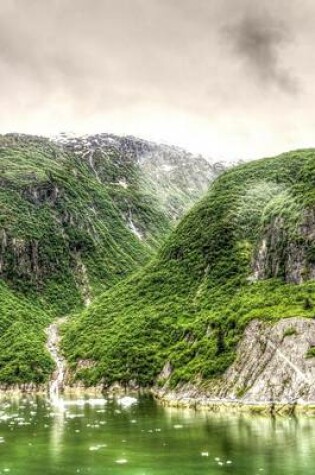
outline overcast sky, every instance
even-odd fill
[[[315,146],[315,0],[0,0],[0,133],[13,131],[49,135],[66,130],[79,133],[110,132],[133,135],[179,145],[215,158],[246,159],[270,155],[296,148]]]

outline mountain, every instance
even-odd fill
[[[177,220],[207,191],[209,184],[215,177],[225,169],[225,165],[220,162],[209,163],[200,155],[196,156],[178,147],[154,143],[130,136],[121,137],[116,135],[103,133],[95,135],[79,137],[62,134],[55,140],[66,149],[72,152],[86,162],[98,181],[108,185],[115,183],[125,187],[137,184],[153,197],[165,214],[172,220]]]
[[[66,315],[79,310],[96,296],[147,262],[183,213],[203,191],[220,170],[200,157],[196,158],[180,149],[153,144],[133,138],[121,138],[105,135],[84,138],[68,139],[64,136],[57,140],[17,134],[0,135],[0,269],[3,297],[0,303],[0,324],[3,331],[13,331],[11,324],[20,322],[27,325],[38,333],[37,319],[41,328],[53,317]],[[12,380],[12,372],[16,371],[16,381],[29,381],[33,370],[25,371],[26,377],[20,377],[22,366],[29,368],[31,360],[25,357],[23,363],[8,371],[9,363],[1,364],[1,348],[11,343],[3,333],[0,339],[0,381]],[[15,320],[10,309],[10,320],[5,316],[15,301],[20,302],[16,309],[24,308],[23,312],[17,311]],[[45,333],[41,332],[38,352],[44,352]],[[49,365],[45,363],[43,373],[46,378]]]
[[[64,350],[71,364],[74,379],[81,380],[86,384],[100,383],[107,387],[115,383],[160,387],[162,391],[192,388],[211,397],[221,395],[237,398],[253,397],[270,399],[290,394],[293,398],[315,399],[310,381],[314,381],[315,359],[314,301],[315,297],[315,150],[301,150],[241,165],[225,172],[212,184],[208,193],[181,221],[152,261],[137,273],[124,280],[95,300],[93,304],[66,326],[63,342]]]

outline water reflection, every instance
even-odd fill
[[[314,419],[304,417],[294,418],[290,417],[276,418],[230,413],[202,413],[158,406],[149,397],[142,397],[138,400],[74,399],[60,399],[56,404],[42,397],[13,398],[5,397],[0,402],[0,474],[9,469],[13,473],[19,475],[51,475],[90,474],[95,475],[114,474],[170,475],[221,474],[246,475],[253,474],[284,475],[313,475],[315,463],[315,428]]]
[[[57,461],[60,454],[62,450],[63,442],[63,438],[65,426],[65,422],[66,412],[63,400],[57,397],[50,401],[51,405],[51,414],[50,412],[51,421],[50,440],[49,447],[52,457]]]

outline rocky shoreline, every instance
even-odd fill
[[[217,413],[231,411],[235,413],[249,413],[255,415],[277,415],[281,416],[303,415],[315,416],[315,401],[294,400],[264,401],[252,401],[239,399],[217,398],[211,398],[202,393],[193,395],[183,391],[178,392],[155,388],[147,389],[123,388],[115,386],[104,391],[103,387],[99,386],[91,387],[85,387],[81,385],[75,386],[65,386],[61,394],[65,396],[72,397],[111,395],[145,394],[151,394],[158,403],[166,407],[182,409],[188,409],[196,411],[216,412]],[[0,385],[0,395],[5,396],[13,396],[32,395],[45,396],[49,397],[49,384],[37,386],[33,384],[16,386]]]
[[[269,415],[299,415],[297,414],[315,415],[315,401],[292,400],[258,401],[254,401],[238,399],[218,398],[212,398],[208,397],[203,394],[192,396],[184,392],[166,391],[154,389],[152,393],[157,402],[167,407],[181,408],[182,409],[188,408],[197,411],[220,412],[230,411],[237,412],[245,412],[254,414]]]
[[[132,394],[151,394],[159,404],[169,407],[190,409],[197,411],[223,412],[228,411],[267,415],[293,415],[300,414],[315,415],[315,359],[306,357],[308,348],[315,344],[315,322],[309,319],[295,318],[286,318],[272,325],[254,319],[247,327],[242,340],[239,345],[234,363],[221,377],[207,381],[200,380],[194,384],[186,383],[171,389],[169,385],[169,377],[171,373],[171,365],[167,362],[161,374],[166,381],[163,387],[142,388],[132,382],[127,386],[123,386],[117,382],[107,389],[102,384],[88,388],[81,382],[76,382],[59,350],[59,325],[63,320],[54,323],[47,328],[47,347],[56,364],[56,369],[46,384],[37,385],[32,383],[14,386],[0,385],[0,393],[7,395],[36,394],[53,399],[63,395],[67,397],[98,396],[104,395],[117,396]]]

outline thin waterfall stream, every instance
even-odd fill
[[[46,331],[47,335],[47,347],[52,357],[55,362],[56,366],[55,370],[52,375],[49,386],[49,394],[52,401],[59,399],[59,393],[63,391],[64,385],[65,374],[66,366],[66,362],[62,355],[61,355],[59,346],[60,342],[59,325],[66,320],[62,318],[56,321],[47,327]]]

